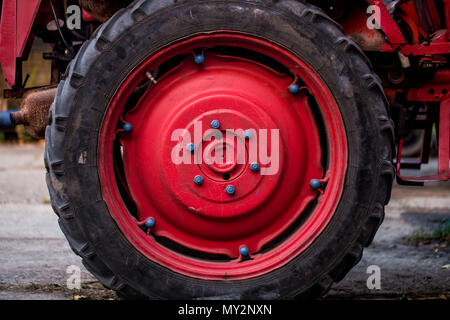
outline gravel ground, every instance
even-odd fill
[[[81,261],[71,250],[58,226],[56,217],[51,208],[45,181],[45,171],[42,160],[43,144],[32,145],[0,145],[0,299],[22,299],[45,300],[72,299],[114,299],[115,295],[112,291],[104,289],[88,271],[82,266]],[[372,245],[364,251],[363,259],[339,284],[335,284],[325,299],[378,299],[382,298],[397,299],[439,299],[450,298],[450,249],[441,244],[411,245],[405,240],[419,230],[433,231],[444,221],[450,218],[450,183],[429,183],[424,187],[406,187],[394,186],[392,199],[386,211],[386,218]],[[78,266],[81,271],[82,289],[74,291],[67,289],[66,285],[69,275],[66,271],[70,265]],[[366,284],[368,277],[367,268],[372,265],[380,266],[380,289],[369,290]],[[435,162],[423,170],[431,171]]]

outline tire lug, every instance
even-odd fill
[[[194,177],[194,183],[197,185],[199,185],[203,184],[204,179],[203,178],[202,176],[198,175]]]
[[[199,65],[200,65],[204,64],[205,60],[205,56],[202,54],[198,54],[200,55],[196,55],[194,59],[195,63]]]
[[[156,222],[155,219],[151,218],[150,218],[146,220],[145,225],[148,228],[153,228]]]
[[[311,180],[310,184],[311,188],[315,189],[316,190],[320,189],[322,187],[322,183],[321,180],[316,179],[312,179],[314,180]]]
[[[299,86],[296,84],[291,84],[289,87],[289,91],[291,94],[295,94],[299,92],[300,90]]]
[[[260,166],[257,162],[253,162],[250,167],[252,168],[250,169],[254,172],[258,172],[260,168]]]
[[[241,256],[245,257],[249,256],[250,252],[249,248],[246,246],[244,245],[240,247],[239,251]]]
[[[220,127],[220,122],[217,120],[213,120],[211,123],[211,127],[214,129],[219,129]]]
[[[129,123],[125,123],[123,126],[124,133],[125,132],[131,132],[133,128],[131,124]]]
[[[225,190],[227,193],[227,194],[231,195],[235,194],[236,189],[235,188],[234,186],[230,185],[228,186],[227,186]]]

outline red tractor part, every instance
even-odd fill
[[[105,200],[113,209],[112,214],[128,239],[150,259],[174,271],[194,277],[219,280],[225,273],[230,280],[243,279],[264,274],[285,264],[309,245],[328,223],[342,191],[346,160],[346,140],[342,122],[336,115],[339,111],[329,91],[314,71],[293,55],[266,41],[241,34],[223,33],[191,38],[173,45],[146,60],[123,83],[112,102],[104,123],[100,141],[102,162],[101,174]],[[271,149],[271,143],[279,145],[279,169],[271,175],[262,175],[260,171],[274,164],[254,159],[259,165],[253,168],[249,155],[250,144],[257,140],[259,136],[244,137],[248,128],[261,135],[259,129],[280,131],[279,141],[271,141],[269,136],[267,145],[257,145],[261,156],[262,148]],[[186,56],[182,63],[152,86],[136,105],[121,118],[125,103],[138,84],[165,61],[180,54]],[[294,77],[287,76],[254,61],[210,52],[207,48],[231,45],[258,52],[270,57],[296,72]],[[321,166],[321,144],[315,119],[306,100],[309,93],[316,97],[330,136],[328,150],[331,167],[326,170]],[[181,152],[188,153],[192,164],[175,164],[170,160],[173,148],[183,136],[174,137],[173,133],[180,129],[194,137],[196,133],[194,129],[201,122],[202,127],[200,144],[189,150],[191,140],[183,141]],[[305,223],[291,236],[291,240],[271,250],[269,245],[290,228],[315,200],[318,204]],[[227,164],[207,163],[196,158],[220,149],[226,154],[226,148],[234,148],[235,157]],[[159,244],[155,239],[166,239],[199,255],[210,256],[210,261],[194,259],[176,253]],[[116,137],[123,149],[124,181],[117,181],[112,139]],[[124,183],[137,208],[137,218],[133,217],[121,199],[117,184]],[[224,134],[211,140],[208,133],[214,127]],[[226,263],[217,264],[213,256],[230,260]],[[294,83],[298,78],[304,81],[301,89]],[[118,120],[125,124],[121,130],[116,127]],[[252,259],[251,263],[238,263],[245,258]],[[326,185],[327,192],[323,195],[321,188]],[[195,48],[206,48],[200,54]],[[231,138],[224,135],[232,132]]]
[[[17,64],[16,60],[21,58],[25,53],[25,49],[28,41],[31,36],[31,29],[34,23],[35,18],[39,8],[41,0],[27,0],[7,1],[3,1],[0,24],[0,60],[5,78],[10,86],[22,86],[22,72],[21,63]]]

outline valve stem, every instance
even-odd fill
[[[157,80],[153,77],[151,73],[147,71],[145,74],[150,81],[152,81],[153,84],[157,84]]]

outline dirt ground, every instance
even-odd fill
[[[71,299],[116,299],[115,293],[105,289],[83,267],[79,258],[72,252],[58,226],[56,217],[51,208],[45,181],[45,171],[42,160],[43,144],[0,145],[0,299],[25,299],[48,300]],[[445,242],[428,241],[418,238],[420,234],[431,234],[450,219],[450,183],[429,183],[424,187],[401,187],[395,184],[390,204],[386,211],[386,218],[372,245],[364,251],[363,259],[339,284],[335,284],[325,299],[450,299],[450,251]],[[66,269],[71,265],[80,266],[82,286],[81,290],[69,290],[66,285],[69,275]],[[367,268],[373,264],[380,268],[380,289],[369,290],[366,284],[368,277]],[[431,172],[435,162],[422,170]]]

